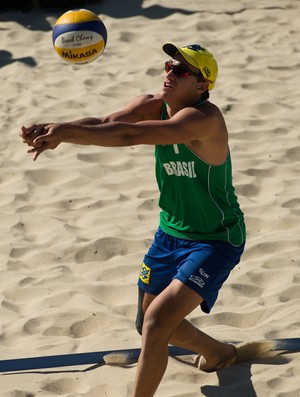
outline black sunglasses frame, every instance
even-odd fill
[[[177,77],[182,77],[195,76],[199,79],[203,80],[203,77],[201,73],[200,72],[198,73],[191,71],[186,64],[181,63],[177,64],[175,64],[170,60],[165,62],[165,72],[173,71],[171,72]]]

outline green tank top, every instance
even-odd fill
[[[184,144],[176,145],[156,145],[155,149],[156,167],[156,177],[160,193],[159,204],[161,209],[160,218],[160,226],[163,231],[173,236],[186,239],[199,241],[208,240],[216,240],[225,241],[235,246],[241,245],[245,240],[245,230],[244,217],[237,199],[232,181],[232,170],[230,152],[224,164],[217,166],[210,165],[205,162],[188,147]],[[167,119],[166,106],[164,103],[162,119]]]

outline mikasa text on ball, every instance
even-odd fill
[[[89,63],[97,59],[103,52],[105,48],[107,40],[107,31],[105,26],[101,19],[94,13],[85,9],[69,10],[61,16],[55,23],[52,34],[52,39],[55,50],[62,59],[67,62],[73,64],[84,64]]]

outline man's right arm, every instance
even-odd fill
[[[147,119],[147,112],[149,108],[153,107],[153,102],[159,102],[154,95],[142,95],[135,98],[131,101],[121,110],[110,114],[110,115],[102,117],[87,117],[61,124],[68,124],[85,126],[94,126],[106,123],[116,122],[118,121],[130,123],[135,123]],[[43,135],[47,133],[46,127],[56,123],[37,123],[31,125],[27,127],[23,126],[21,128],[20,135],[23,141],[23,143],[27,143],[29,146],[33,146],[33,142],[38,136]],[[151,105],[148,104],[152,101]]]
[[[122,110],[118,111],[112,113],[107,116],[101,117],[89,117],[83,118],[69,122],[69,124],[78,125],[98,125],[117,121],[131,123],[135,123],[147,119],[146,111],[148,106],[149,109],[149,102],[158,101],[153,95],[148,94],[139,96],[130,101]]]

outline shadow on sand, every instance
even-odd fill
[[[12,53],[8,51],[4,50],[0,50],[0,68],[13,63],[16,62],[20,62],[27,65],[32,67],[36,66],[36,61],[33,59],[35,58],[29,57],[13,58]]]
[[[143,16],[150,19],[161,19],[169,16],[175,13],[180,13],[184,15],[192,15],[198,11],[190,11],[184,8],[176,8],[160,6],[159,4],[147,7],[143,7],[144,0],[128,0],[120,5],[120,0],[104,0],[68,1],[40,0],[40,4],[33,3],[33,6],[28,9],[29,12],[21,12],[17,6],[10,9],[5,9],[4,12],[0,12],[0,20],[5,22],[13,20],[27,28],[33,30],[38,30],[47,31],[53,29],[46,18],[50,16],[57,18],[62,14],[70,9],[84,7],[94,12],[98,15],[106,15],[115,18],[127,18],[137,16]]]
[[[235,396],[252,397],[257,397],[257,395],[252,380],[251,366],[254,364],[275,365],[283,365],[289,362],[288,358],[278,355],[277,356],[264,359],[256,360],[249,362],[235,365],[229,368],[216,372],[218,379],[218,385],[205,385],[200,387],[200,390],[203,395],[207,397],[231,397]]]

